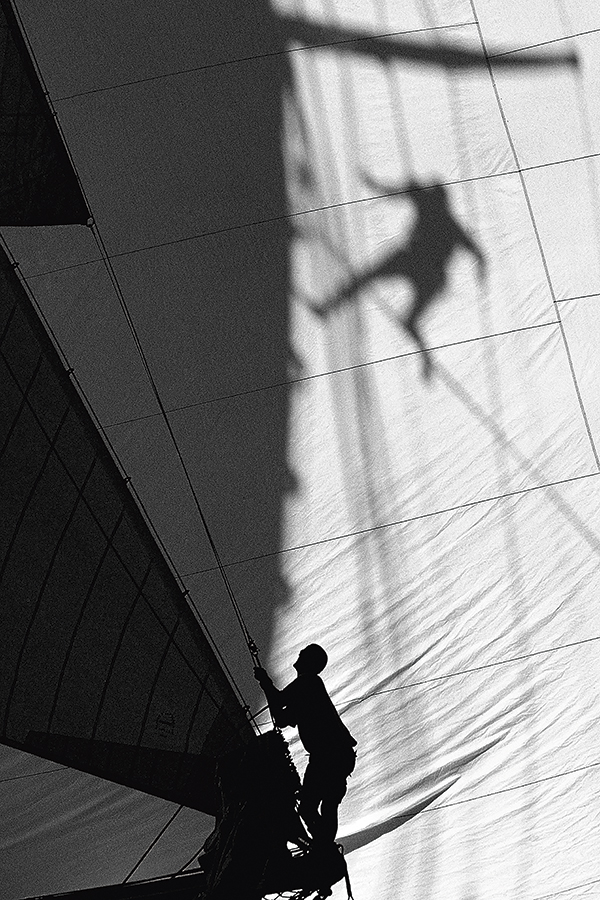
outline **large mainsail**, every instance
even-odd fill
[[[3,600],[0,609],[0,741],[209,813],[213,808],[213,773],[215,760],[226,750],[251,740],[254,731],[156,544],[126,484],[44,330],[6,254],[0,255],[1,404],[1,469],[0,580]]]
[[[401,4],[362,0],[222,2],[164,3],[46,4],[17,0],[123,292],[117,298],[89,229],[24,229],[5,237],[124,468],[245,694],[258,707],[244,647],[237,645],[218,571],[199,540],[198,495],[235,594],[277,685],[286,683],[296,652],[308,641],[323,642],[331,658],[324,680],[359,744],[359,760],[341,809],[340,830],[356,895],[366,900],[583,896],[598,890],[598,690],[600,496],[598,492],[600,423],[599,95],[600,9],[597,0],[411,0]],[[7,900],[174,872],[198,854],[200,813],[184,809],[170,824],[167,803],[31,758],[41,773],[0,767],[0,875]],[[405,317],[419,297],[432,301],[418,325],[434,369],[428,372]],[[527,71],[519,64],[532,53],[580,63]],[[156,385],[160,411],[139,364],[141,346]],[[161,807],[152,822],[141,802]],[[136,796],[123,816],[124,793]]]

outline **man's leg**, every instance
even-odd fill
[[[321,798],[322,779],[318,762],[310,759],[304,775],[300,798],[299,814],[305,823],[312,837],[316,838],[320,837],[321,825],[321,818],[318,811]]]
[[[321,836],[324,840],[333,842],[336,836],[338,827],[338,809],[347,789],[347,785],[346,778],[337,773],[332,772],[330,778],[322,796],[320,821],[321,829]]]

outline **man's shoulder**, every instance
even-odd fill
[[[318,675],[308,674],[301,674],[283,689],[283,693],[290,698],[294,697],[317,696],[322,694],[327,695],[325,686],[322,680]]]
[[[321,677],[317,674],[303,674],[298,676],[296,682],[300,684],[300,689],[315,692],[327,693],[325,685]]]

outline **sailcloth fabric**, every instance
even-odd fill
[[[278,615],[273,655],[279,674],[302,643],[321,637],[333,658],[329,686],[359,744],[358,764],[345,801],[340,839],[348,846],[355,897],[366,898],[527,898],[592,896],[599,886],[597,795],[600,788],[598,698],[598,412],[597,393],[599,254],[597,207],[598,99],[593,90],[600,19],[592,4],[490,2],[388,5],[384,22],[373,3],[359,7],[370,28],[392,33],[412,26],[465,25],[420,34],[417,40],[486,49],[491,65],[470,71],[349,59],[330,49],[294,58],[303,111],[289,110],[293,209],[328,202],[336,207],[301,217],[294,244],[295,350],[307,379],[293,390],[289,460],[299,488],[286,504],[284,569],[293,601]],[[577,49],[579,70],[557,67],[530,73],[496,65],[521,54],[493,55],[549,41],[546,50]],[[415,301],[426,294],[437,267],[436,297],[421,320],[434,367],[429,381],[405,322]],[[450,222],[441,201],[422,238],[423,197],[441,184],[450,210],[474,243],[459,240],[442,263]],[[308,154],[298,123],[301,114],[317,158],[312,194],[300,176]],[[596,31],[569,42],[555,39],[589,29]],[[369,193],[374,199],[350,205],[342,201]],[[381,273],[360,283],[362,272]]]
[[[122,292],[118,297],[88,230],[2,231],[87,396],[251,708],[265,704],[197,511],[201,506],[247,625],[277,686],[291,680],[297,651],[312,641],[328,650],[325,684],[358,745],[358,759],[339,817],[356,900],[496,900],[594,896],[600,883],[599,583],[600,210],[600,12],[596,0],[431,0],[398,4],[355,0],[180,3],[176,17],[164,2],[53,5],[18,4]],[[176,871],[202,844],[202,822],[157,801],[67,769],[48,773],[32,756],[3,759],[1,849],[9,900],[57,891]],[[292,748],[301,770],[306,759],[295,738]],[[162,404],[149,386],[140,346]]]
[[[207,812],[216,811],[215,764],[226,749],[244,746],[254,735],[241,706],[142,517],[24,291],[7,256],[2,251],[0,278],[2,377],[2,575],[0,698],[2,717],[0,739],[4,743]]]
[[[0,225],[46,225],[50,224],[85,223],[90,215],[41,85],[16,20],[10,0],[0,2]]]

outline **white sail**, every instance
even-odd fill
[[[520,898],[592,895],[597,888],[598,696],[598,371],[600,322],[598,73],[600,14],[593,0],[473,0],[258,3],[235,10],[222,3],[116,3],[60,9],[24,1],[17,3],[116,276],[117,294],[90,231],[68,228],[2,232],[186,585],[253,710],[264,702],[252,681],[251,663],[199,517],[202,508],[244,617],[277,683],[290,679],[296,651],[311,640],[324,644],[330,657],[324,680],[359,746],[358,764],[342,807],[340,828],[356,898]],[[11,899],[125,879],[160,833],[134,877],[157,875],[183,867],[201,842],[199,813],[162,830],[176,808],[68,771],[27,778],[26,760],[4,758],[2,847]],[[416,334],[407,327],[414,304],[421,303]]]

